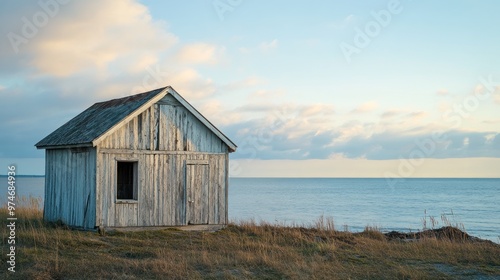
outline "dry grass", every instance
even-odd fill
[[[59,225],[43,223],[41,213],[35,205],[36,201],[27,201],[27,206],[17,210],[18,221],[17,230],[17,260],[15,273],[8,272],[6,265],[8,249],[6,228],[2,226],[2,264],[1,279],[371,279],[454,279],[462,277],[500,277],[500,246],[492,243],[459,241],[434,237],[425,237],[413,242],[401,241],[390,241],[377,228],[366,228],[364,232],[356,234],[334,230],[332,219],[319,219],[313,228],[279,226],[248,221],[230,225],[225,229],[214,233],[165,230],[108,233],[104,237],[95,232],[72,231]],[[0,210],[0,219],[6,220],[6,208]]]

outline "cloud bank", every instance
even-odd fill
[[[147,7],[134,0],[76,1],[46,0],[37,5],[21,1],[7,1],[0,12],[0,34],[6,34],[0,41],[0,94],[2,101],[0,105],[0,130],[8,132],[0,141],[0,157],[42,157],[41,152],[31,148],[38,140],[95,102],[141,92],[170,84],[236,142],[240,148],[231,158],[238,159],[284,159],[288,160],[317,159],[354,159],[385,160],[407,158],[418,151],[427,158],[500,157],[499,119],[474,118],[482,111],[478,109],[468,117],[461,117],[459,126],[457,121],[458,112],[443,119],[444,114],[464,102],[469,97],[438,88],[430,94],[441,99],[438,108],[425,109],[410,105],[406,108],[390,106],[375,99],[363,101],[356,105],[326,104],[313,101],[302,102],[288,98],[290,92],[281,88],[272,88],[266,78],[253,73],[223,84],[207,73],[206,69],[215,69],[228,60],[226,47],[212,42],[185,42],[169,28],[168,23],[153,19]],[[260,50],[251,55],[269,58],[284,46],[283,40],[263,40],[259,45],[246,48]],[[491,94],[491,99],[480,104],[489,108],[500,105],[500,90]],[[350,15],[336,29],[353,21]],[[228,67],[237,68],[229,63]]]

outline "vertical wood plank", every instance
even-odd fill
[[[224,169],[221,169],[221,171],[224,170],[224,191],[225,195],[224,210],[224,220],[223,218],[224,224],[228,224],[228,192],[229,184],[228,180],[229,160],[229,153],[228,155],[226,152],[225,157]]]

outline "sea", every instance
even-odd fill
[[[354,232],[362,231],[367,227],[374,227],[384,232],[392,230],[410,232],[450,225],[459,227],[474,236],[500,243],[500,179],[426,178],[413,178],[390,182],[383,178],[229,178],[229,218],[231,222],[249,221],[290,226],[314,226],[321,221],[333,221],[336,230],[346,230]],[[26,196],[39,197],[43,204],[44,177],[18,176],[16,180],[18,196]],[[0,202],[5,203],[7,196],[7,186],[4,191],[0,193]],[[0,182],[4,181],[3,185],[7,185],[7,177],[0,177]]]

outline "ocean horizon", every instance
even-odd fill
[[[396,184],[391,184],[384,178],[292,178],[262,177],[229,177],[229,221],[234,222],[252,220],[258,223],[266,223],[293,226],[314,226],[321,218],[333,220],[336,230],[362,231],[367,227],[374,227],[384,232],[393,230],[405,232],[410,232],[450,225],[459,227],[474,236],[500,243],[500,206],[497,202],[500,197],[500,178],[404,178]],[[39,197],[43,204],[44,186],[44,175],[23,175],[16,178],[17,197]],[[8,194],[6,190],[0,194],[0,201],[5,202]]]

